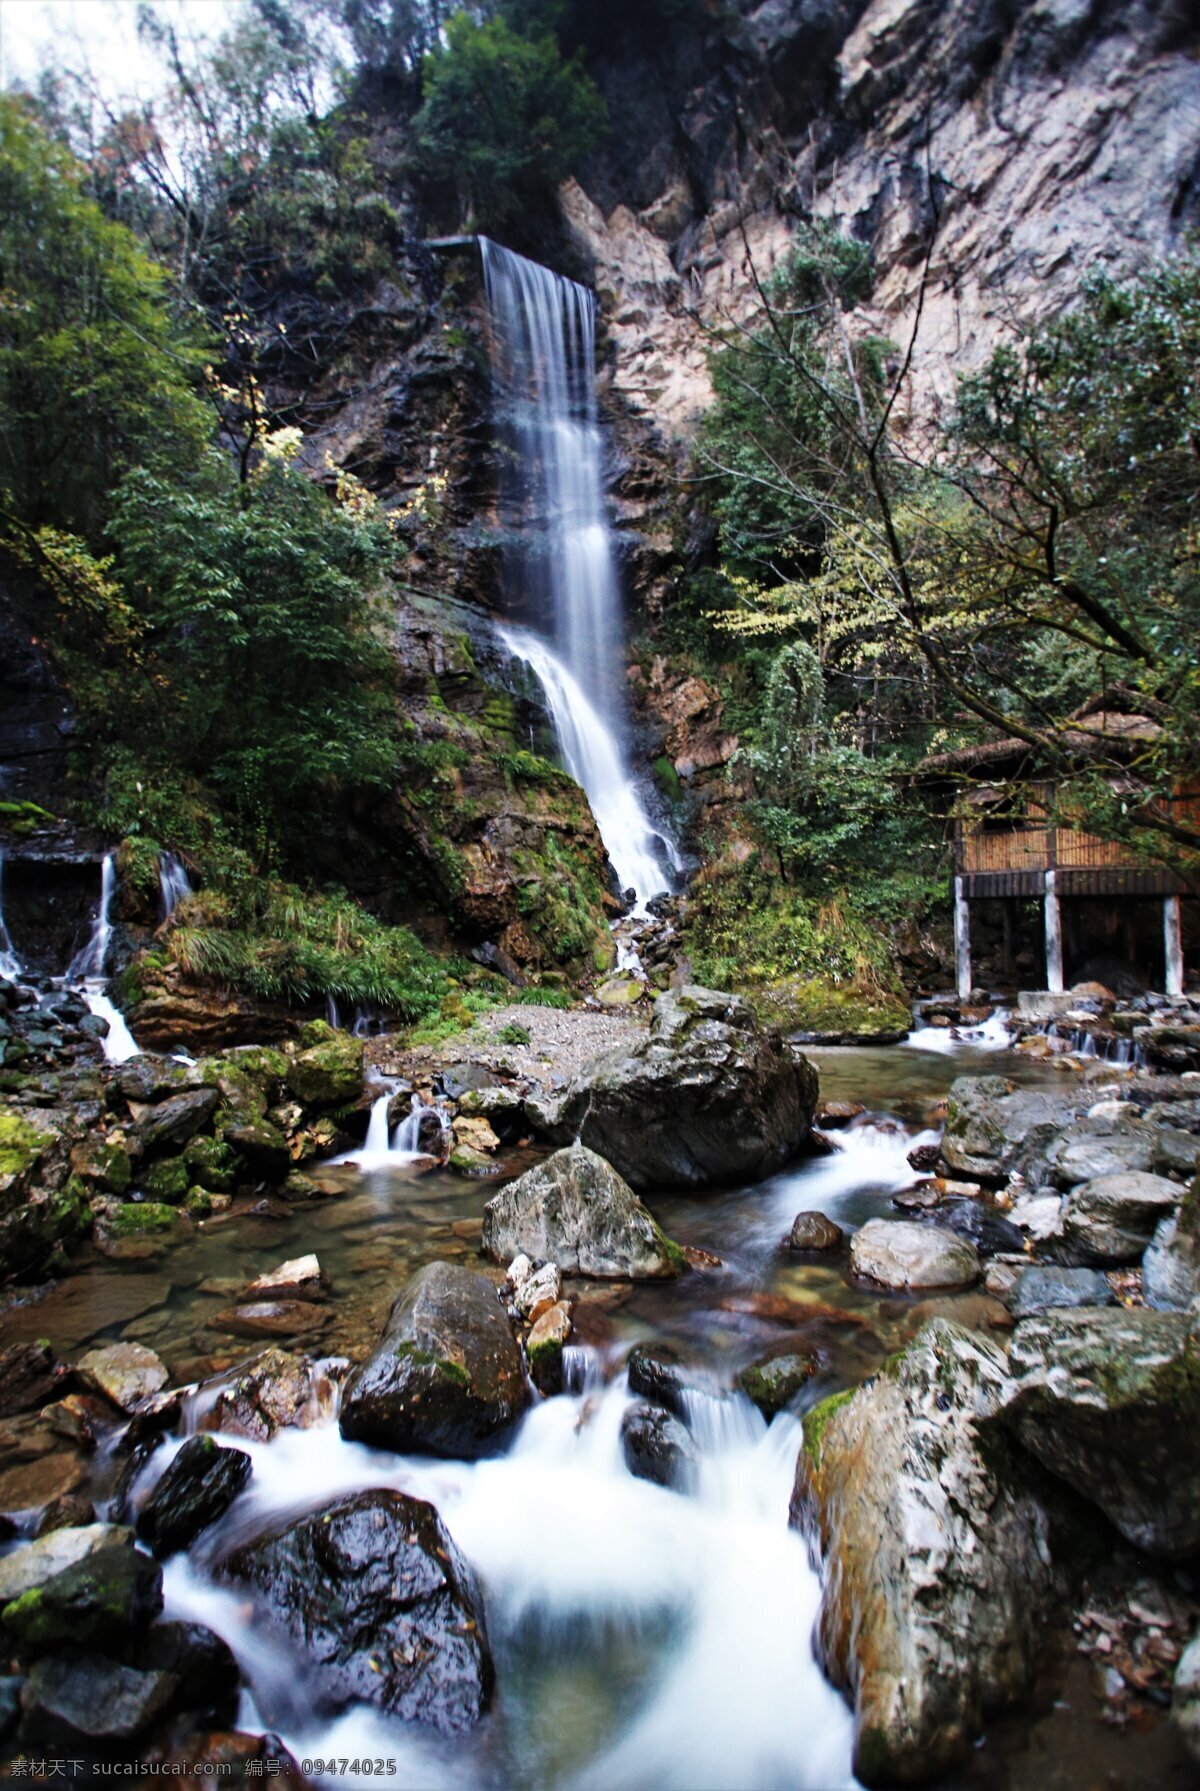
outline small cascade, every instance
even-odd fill
[[[372,1105],[363,1146],[333,1160],[338,1164],[350,1164],[364,1171],[405,1167],[420,1158],[428,1158],[432,1153],[421,1145],[422,1123],[430,1113],[435,1115],[443,1138],[448,1128],[448,1121],[442,1109],[436,1105],[429,1107],[414,1093],[409,1114],[393,1128],[389,1125],[389,1110],[396,1093],[396,1084],[385,1085]]]
[[[113,853],[106,853],[102,861],[100,899],[88,942],[72,960],[67,973],[69,979],[103,978],[111,933],[110,910],[116,887],[115,859]]]
[[[1010,1028],[1011,1010],[998,1007],[987,1020],[977,1025],[954,1025],[946,1027],[920,1026],[913,1029],[903,1042],[907,1047],[949,1055],[962,1046],[984,1051],[1006,1050],[1012,1048],[1013,1038]]]
[[[100,979],[88,978],[80,986],[80,991],[92,1014],[107,1021],[109,1030],[103,1041],[104,1056],[108,1062],[119,1064],[140,1053],[140,1049],[133,1036],[124,1016],[104,992]]]
[[[4,916],[3,891],[4,853],[0,848],[0,979],[8,981],[16,981],[22,973],[22,966],[13,945]]]
[[[159,862],[160,897],[163,921],[169,919],[178,903],[194,893],[187,872],[178,857],[169,852],[161,852]]]
[[[503,438],[501,511],[506,531],[505,572],[510,589],[543,621],[548,640],[526,630],[501,629],[499,637],[514,657],[526,662],[542,686],[563,761],[586,793],[622,889],[634,889],[639,905],[673,883],[679,860],[672,844],[650,821],[628,762],[623,684],[623,622],[614,548],[603,496],[603,449],[595,392],[595,299],[586,288],[481,237],[484,278],[491,323],[497,421]]]
[[[341,1030],[340,1014],[336,998],[329,992],[326,1002],[326,1017],[328,1025],[335,1030]]]

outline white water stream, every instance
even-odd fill
[[[694,1494],[674,1493],[629,1475],[618,1434],[629,1396],[620,1380],[607,1389],[550,1399],[530,1412],[508,1454],[472,1464],[392,1457],[341,1440],[335,1428],[284,1432],[268,1445],[228,1439],[253,1455],[254,1475],[222,1526],[228,1538],[251,1535],[277,1514],[295,1511],[300,1486],[305,1507],[316,1508],[363,1487],[390,1486],[433,1502],[483,1583],[489,1629],[500,1665],[501,1708],[471,1740],[448,1746],[363,1707],[322,1722],[307,1713],[294,1660],[253,1619],[244,1601],[212,1586],[195,1563],[178,1556],[166,1567],[167,1616],[206,1622],[231,1644],[251,1685],[242,1722],[277,1727],[295,1755],[396,1756],[406,1791],[550,1784],[585,1791],[833,1791],[850,1784],[851,1714],[817,1668],[810,1645],[820,1588],[803,1541],[786,1521],[801,1425],[786,1414],[767,1424],[741,1396],[704,1400],[692,1419],[702,1463]],[[602,1681],[577,1734],[589,1652],[599,1654],[608,1631],[645,1655],[633,1694],[606,1700]],[[561,1705],[524,1724],[502,1714],[505,1678],[539,1663],[564,1693]]]
[[[169,919],[178,903],[194,893],[186,870],[177,856],[169,852],[161,852],[159,863],[160,896],[163,920]]]
[[[598,422],[594,376],[595,299],[586,288],[480,237],[497,389],[497,417],[507,452],[502,455],[501,507],[506,529],[505,564],[509,585],[524,609],[544,619],[549,640],[527,630],[500,629],[500,639],[513,655],[528,664],[542,686],[565,766],[585,790],[622,890],[634,889],[639,905],[672,885],[679,862],[673,843],[651,821],[629,765],[623,687],[623,625],[615,556],[604,502],[602,437]]]
[[[22,967],[12,942],[4,916],[3,892],[4,854],[0,848],[0,978],[9,981],[16,981],[21,974]]]

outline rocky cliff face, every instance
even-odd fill
[[[576,251],[592,263],[611,332],[613,394],[668,436],[685,435],[710,396],[705,363],[706,332],[753,307],[753,269],[764,275],[785,253],[798,219],[816,215],[873,244],[878,275],[873,301],[860,327],[906,341],[925,249],[937,213],[932,279],[915,356],[914,404],[944,403],[958,373],[979,364],[1017,319],[1039,318],[1068,304],[1086,269],[1131,266],[1172,246],[1200,217],[1200,18],[1189,0],[771,0],[742,2],[730,17],[692,34],[680,53],[648,49],[631,60],[618,50],[599,74],[615,122],[614,145],[562,193],[563,210]]]

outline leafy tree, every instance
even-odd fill
[[[51,524],[93,534],[105,515],[108,489],[116,476],[137,463],[168,460],[183,471],[194,465],[212,426],[212,413],[196,394],[204,347],[195,329],[172,308],[165,271],[145,254],[128,228],[107,219],[85,191],[85,172],[68,151],[50,139],[22,100],[0,96],[0,492],[5,509],[33,528]]]
[[[455,182],[464,214],[471,214],[479,225],[497,229],[516,218],[532,203],[539,203],[599,139],[607,120],[604,102],[577,60],[564,60],[552,35],[522,38],[501,17],[480,22],[460,11],[445,25],[445,42],[429,52],[424,61],[424,101],[414,121],[418,167],[434,183]]]
[[[146,763],[193,774],[214,789],[262,855],[300,833],[318,815],[328,816],[346,793],[386,782],[395,768],[395,726],[388,680],[391,659],[374,629],[369,590],[378,583],[388,552],[387,535],[371,517],[355,516],[279,457],[267,457],[247,483],[214,451],[190,480],[137,469],[121,484],[111,526],[125,598],[141,619],[142,677],[119,692],[102,676],[86,688],[92,738],[135,747]]]

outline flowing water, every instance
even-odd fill
[[[159,863],[160,900],[163,920],[169,919],[179,902],[194,893],[186,870],[178,857],[169,852],[161,852]]]
[[[100,897],[88,941],[72,960],[67,972],[67,980],[77,988],[92,1014],[107,1021],[109,1029],[103,1040],[103,1050],[107,1062],[121,1063],[138,1054],[140,1050],[124,1017],[105,991],[105,969],[112,932],[111,909],[117,886],[114,854],[106,853],[102,861]]]
[[[861,1381],[936,1308],[969,1318],[980,1296],[882,1297],[846,1282],[841,1262],[791,1257],[779,1246],[798,1210],[821,1210],[852,1230],[917,1179],[906,1160],[914,1145],[935,1138],[939,1106],[954,1075],[994,1066],[1026,1083],[1056,1085],[1056,1073],[1017,1056],[992,1057],[961,1043],[946,1055],[907,1047],[815,1050],[825,1098],[867,1100],[869,1109],[834,1135],[835,1148],[752,1187],[649,1199],[670,1234],[721,1259],[670,1284],[568,1283],[578,1328],[567,1360],[569,1392],[534,1407],[503,1455],[473,1463],[396,1456],[341,1440],[330,1400],[318,1424],[259,1443],[227,1439],[253,1456],[254,1477],[217,1528],[166,1568],[167,1615],[206,1622],[228,1639],[244,1667],[243,1726],[277,1729],[296,1757],[394,1758],[404,1791],[726,1791],[823,1791],[850,1784],[850,1712],[819,1673],[810,1643],[821,1587],[802,1538],[788,1527],[788,1506],[804,1409],[825,1392]],[[271,1216],[250,1202],[192,1228],[152,1258],[123,1264],[84,1254],[80,1272],[28,1305],[0,1314],[0,1345],[45,1336],[68,1358],[93,1341],[133,1337],[157,1349],[180,1384],[234,1368],[258,1347],[222,1332],[221,1314],[251,1277],[312,1250],[332,1280],[333,1298],[297,1346],[314,1355],[360,1354],[377,1339],[396,1289],[422,1263],[441,1258],[477,1267],[482,1208],[499,1181],[466,1181],[401,1150],[417,1111],[389,1126],[394,1089],[379,1088],[369,1149],[317,1171],[328,1196]],[[206,1571],[213,1553],[275,1521],[369,1486],[395,1487],[431,1501],[481,1579],[497,1670],[497,1704],[473,1735],[452,1745],[362,1707],[322,1713],[300,1662]],[[1029,1749],[1031,1715],[979,1751],[955,1791],[1020,1791],[1140,1782],[1128,1773],[1160,1744],[1103,1730],[1084,1686],[1036,1714],[1038,1745]],[[627,1473],[618,1433],[629,1396],[619,1365],[632,1342],[669,1341],[692,1366],[698,1387],[688,1414],[701,1457],[696,1486],[687,1494],[662,1490]],[[768,1352],[815,1345],[823,1363],[796,1408],[767,1425],[734,1387],[739,1370]],[[1180,1791],[1188,1784],[1167,1754],[1158,1784]],[[505,1176],[527,1167],[532,1153],[507,1153]],[[170,1459],[171,1443],[144,1470],[152,1481]]]
[[[481,237],[485,287],[490,312],[497,416],[503,446],[501,492],[507,585],[525,613],[538,617],[539,631],[500,629],[500,638],[514,657],[526,663],[541,684],[565,766],[586,792],[622,890],[635,889],[639,904],[672,886],[679,859],[669,836],[651,820],[630,767],[623,690],[623,624],[615,555],[604,503],[603,448],[595,394],[595,298],[586,288]]]
[[[4,853],[0,848],[0,978],[11,982],[17,980],[21,974],[22,967],[12,942],[4,916],[3,893]]]

